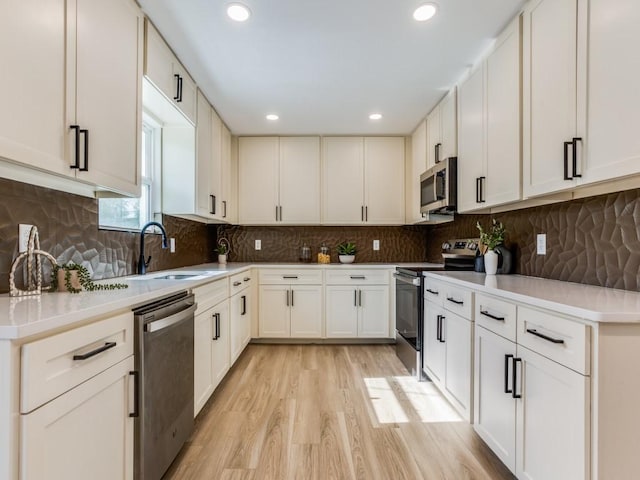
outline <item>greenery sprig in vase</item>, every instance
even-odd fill
[[[91,280],[89,271],[81,265],[71,262],[65,265],[55,265],[51,274],[51,290],[59,290],[58,271],[64,271],[64,285],[69,293],[78,293],[84,289],[89,292],[93,291],[121,289],[129,288],[127,284],[122,283],[102,284],[104,283],[97,284]],[[73,281],[73,273],[75,270],[77,278],[77,283]],[[80,289],[73,284],[80,285]]]
[[[482,248],[481,253],[485,254],[488,251],[493,251],[498,246],[503,244],[506,230],[503,224],[495,219],[492,219],[492,223],[489,229],[486,232],[478,221],[476,225],[479,231],[479,237]]]

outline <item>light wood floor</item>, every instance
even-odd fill
[[[462,421],[429,382],[415,382],[395,356],[393,346],[277,345],[249,345],[197,418],[194,433],[164,478],[171,479],[341,479],[491,479],[513,479],[508,471],[478,437],[470,425]]]

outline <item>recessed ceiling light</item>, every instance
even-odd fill
[[[437,8],[435,4],[431,3],[427,3],[422,5],[415,10],[413,14],[413,18],[417,21],[426,21],[432,18],[436,14]]]
[[[267,116],[266,114],[266,119],[272,121],[278,120],[279,118],[279,116],[275,114],[268,114]]]
[[[382,114],[378,113],[373,113],[369,115],[369,119],[374,120],[380,120],[382,118]]]
[[[233,20],[239,22],[243,22],[247,20],[250,16],[250,10],[245,5],[237,3],[233,3],[228,5],[227,10],[227,15]]]

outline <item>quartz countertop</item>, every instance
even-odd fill
[[[371,269],[384,267],[391,268],[398,266],[432,266],[438,264],[422,263],[356,263],[352,264],[280,263],[231,263],[224,265],[211,263],[148,273],[144,276],[135,275],[104,280],[95,283],[125,283],[130,286],[126,289],[89,292],[81,292],[77,294],[53,292],[37,296],[11,297],[7,294],[0,295],[0,340],[23,340],[46,334],[51,334],[111,313],[120,312],[137,307],[161,297],[227,277],[252,267],[268,268],[317,269],[342,269],[346,268]],[[161,276],[167,272],[200,274],[190,279],[177,280],[155,279],[153,277]]]
[[[586,320],[596,322],[631,323],[640,322],[640,292],[628,291],[569,282],[517,275],[488,275],[472,272],[424,272],[425,276],[440,279],[484,293],[497,295],[503,298]]]

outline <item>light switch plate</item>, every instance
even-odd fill
[[[170,238],[170,253],[175,253],[176,247],[176,243],[175,238]]]
[[[373,240],[373,250],[375,251],[379,251],[380,249],[380,241],[378,240]]]
[[[540,255],[546,255],[546,234],[538,234],[537,237],[537,254]]]
[[[261,240],[257,239],[255,241],[255,250],[261,250]]]

